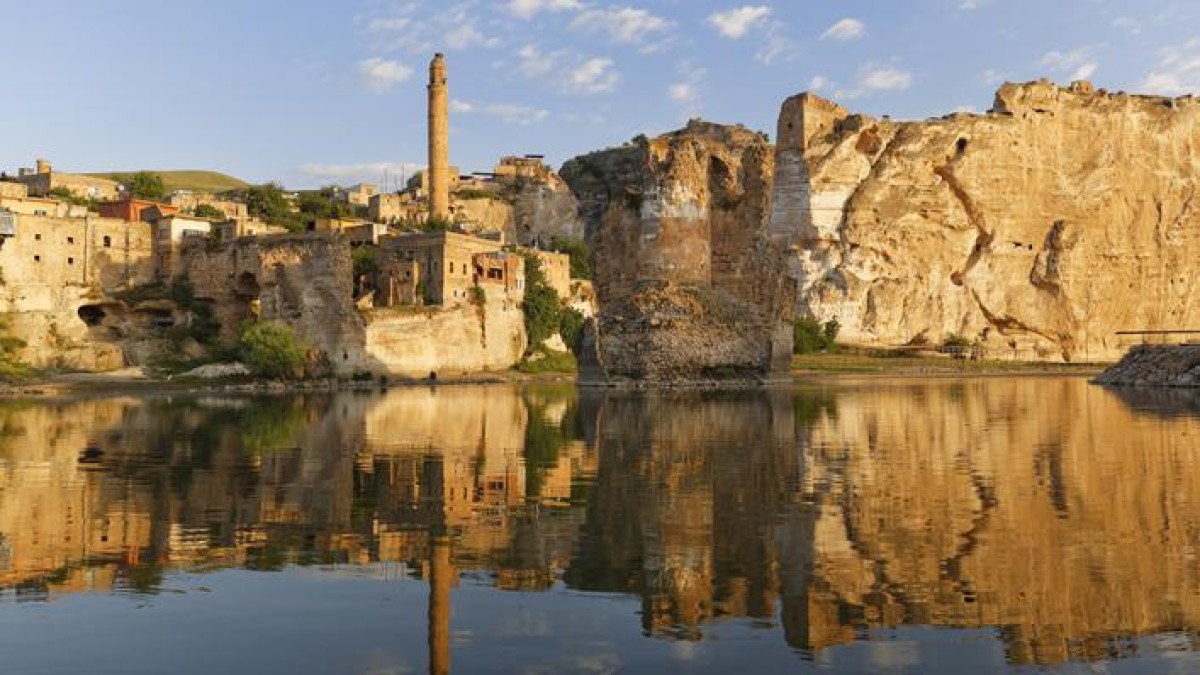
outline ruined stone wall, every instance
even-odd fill
[[[301,339],[320,352],[335,372],[345,374],[361,371],[419,377],[435,372],[470,372],[508,369],[518,362],[525,348],[524,325],[518,302],[493,292],[482,308],[462,299],[443,308],[401,308],[360,312],[352,298],[352,265],[349,246],[343,239],[314,236],[248,238],[221,245],[202,244],[185,250],[186,269],[198,299],[210,301],[227,337],[233,337],[241,322],[253,316],[290,325]]]
[[[696,121],[683,130],[646,141],[573,159],[563,171],[580,201],[581,213],[595,231],[593,256],[599,311],[596,335],[599,364],[609,379],[664,381],[723,379],[759,379],[786,369],[791,347],[790,327],[794,287],[767,235],[774,158],[763,136],[740,127],[724,127]]]
[[[1190,98],[1173,99],[1095,92],[1087,82],[1061,88],[1046,82],[1003,86],[987,115],[959,114],[923,122],[901,123],[851,114],[810,94],[785,101],[779,121],[773,235],[796,245],[792,272],[801,284],[800,310],[822,320],[838,319],[844,341],[870,345],[937,344],[954,334],[982,343],[988,357],[1065,360],[1114,360],[1123,350],[1113,331],[1124,329],[1191,328],[1200,321],[1200,278],[1193,271],[1200,254],[1200,222],[1193,203],[1200,174],[1192,149],[1200,140],[1200,103]]]
[[[344,371],[362,357],[364,339],[363,322],[351,298],[352,268],[349,245],[344,239],[315,236],[283,236],[242,239],[218,245],[202,242],[186,247],[183,252],[183,268],[199,299],[211,302],[225,337],[233,338],[242,322],[254,316],[267,321],[276,321],[292,327],[299,337],[323,354],[336,371]]]
[[[126,364],[122,350],[110,341],[91,332],[79,313],[81,308],[101,302],[115,293],[130,287],[146,283],[153,279],[152,236],[150,225],[96,217],[64,218],[18,215],[16,219],[16,236],[0,242],[0,313],[8,314],[8,334],[25,341],[26,347],[19,352],[20,360],[35,366],[59,365],[87,369],[113,369]]]

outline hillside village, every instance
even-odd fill
[[[4,330],[21,343],[20,360],[29,365],[105,370],[167,362],[186,354],[185,362],[204,362],[220,339],[233,340],[246,319],[276,320],[295,326],[304,342],[330,353],[356,351],[341,343],[325,344],[320,335],[305,335],[298,318],[314,311],[314,326],[323,322],[303,297],[315,288],[344,289],[343,298],[323,298],[322,312],[336,306],[350,324],[401,318],[384,342],[410,345],[383,359],[363,355],[345,368],[422,376],[443,369],[507,369],[522,359],[528,349],[519,310],[525,291],[527,257],[537,260],[546,284],[583,316],[594,312],[589,281],[572,278],[572,258],[550,247],[576,250],[575,277],[587,274],[573,202],[561,179],[537,157],[504,157],[490,173],[453,178],[448,218],[429,215],[429,180],[418,174],[403,190],[383,194],[372,183],[292,193],[272,184],[220,193],[190,190],[156,191],[156,175],[143,171],[126,182],[54,169],[48,160],[0,177],[0,314],[8,318]],[[282,249],[341,260],[324,279],[301,275],[288,290],[297,294],[293,302],[262,301],[278,290],[279,261],[265,274],[245,268],[247,249],[269,256]],[[529,226],[546,221],[536,211],[552,198],[567,199],[565,225],[549,231]],[[452,324],[464,330],[463,344],[423,345]],[[491,320],[496,344],[502,328],[514,334],[490,357],[483,337]],[[213,274],[214,260],[239,256],[243,257],[219,278]],[[427,355],[439,349],[461,352],[451,359]],[[480,304],[495,304],[495,312],[482,312]],[[211,316],[220,326],[202,328]]]

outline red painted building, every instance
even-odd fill
[[[121,219],[130,222],[154,222],[160,218],[177,214],[180,208],[171,205],[153,201],[128,198],[117,201],[100,203],[97,207],[98,213],[104,217]]]

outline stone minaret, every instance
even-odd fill
[[[450,175],[448,153],[448,97],[446,79],[445,60],[443,54],[437,53],[430,65],[430,79],[428,87],[428,176],[430,217],[449,219],[450,215],[449,193],[450,189]]]

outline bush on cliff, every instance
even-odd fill
[[[306,360],[307,348],[296,336],[289,326],[272,322],[254,322],[244,325],[238,343],[238,351],[242,361],[258,375],[274,378],[297,378],[302,376]]]
[[[0,382],[19,380],[28,374],[28,368],[16,357],[16,351],[26,345],[23,340],[0,334]],[[4,319],[0,317],[0,331],[6,330],[7,325]]]
[[[794,325],[793,335],[794,339],[793,350],[794,354],[805,354],[819,352],[836,350],[836,339],[841,327],[836,318],[823,324],[812,318],[803,318],[796,321]]]
[[[528,253],[524,255],[525,261],[525,294],[522,307],[529,344],[528,352],[532,352],[545,340],[558,330],[561,322],[562,303],[557,293],[548,283],[541,266],[541,261],[534,254]]]

